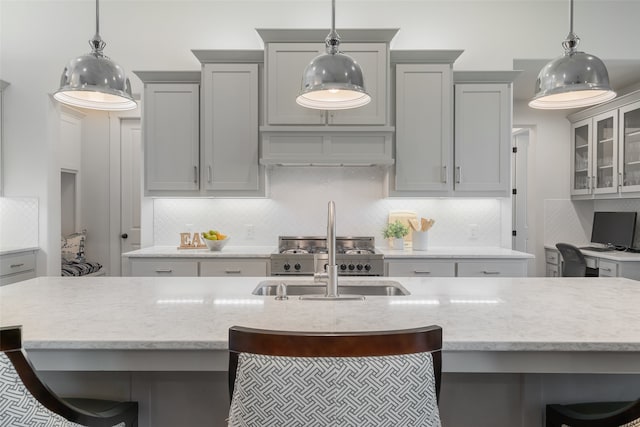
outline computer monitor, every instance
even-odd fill
[[[594,212],[591,242],[604,244],[610,246],[628,248],[632,247],[635,233],[637,212]]]

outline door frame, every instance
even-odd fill
[[[138,107],[133,110],[109,113],[109,156],[110,170],[109,174],[110,178],[109,193],[109,232],[110,276],[121,275],[121,195],[121,122],[124,120],[141,119],[140,102],[138,99]]]

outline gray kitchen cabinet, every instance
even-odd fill
[[[457,277],[527,277],[527,260],[495,260],[487,259],[485,260],[461,261],[457,263]]]
[[[558,251],[554,249],[545,249],[546,277],[561,277],[560,271],[561,273],[560,255]]]
[[[394,277],[456,277],[456,263],[452,261],[415,260],[393,260],[385,263],[387,276]]]
[[[402,195],[406,192],[427,192],[431,194],[448,193],[452,187],[452,163],[453,155],[452,120],[453,108],[452,95],[452,76],[451,63],[445,64],[397,64],[395,68],[396,96],[395,100],[396,110],[396,123],[395,166],[391,176],[391,195]]]
[[[200,276],[205,277],[236,276],[261,277],[267,276],[269,260],[265,260],[232,258],[222,259],[213,259],[200,262]]]
[[[326,51],[323,43],[283,43],[269,42],[266,49],[267,98],[266,125],[387,125],[387,78],[388,50],[387,43],[342,43],[340,47],[342,52],[352,57],[362,67],[365,86],[372,99],[369,104],[355,109],[330,111],[310,109],[298,105],[295,100],[300,91],[303,72],[312,59]]]
[[[172,195],[197,195],[199,188],[199,157],[200,135],[199,126],[200,72],[139,72],[135,72],[144,83],[144,93],[142,107],[143,140],[144,148],[144,182],[145,194],[149,196]]]
[[[37,277],[36,276],[36,250],[25,250],[0,255],[0,286]]]
[[[130,259],[130,276],[137,277],[198,277],[198,262],[191,260],[172,260],[149,258]]]
[[[264,174],[259,164],[258,125],[258,108],[259,104],[258,63],[238,63],[232,64],[204,63],[202,73],[202,119],[201,174],[202,188],[207,195],[233,196],[264,196]]]
[[[527,277],[527,259],[472,258],[468,259],[455,259],[421,258],[413,257],[406,259],[391,259],[385,260],[385,267],[386,275],[392,277]]]
[[[510,192],[510,180],[512,109],[511,82],[499,83],[473,82],[479,75],[461,73],[454,73],[455,90],[454,127],[454,191],[456,195],[467,196],[507,197]],[[487,76],[488,81],[494,80]]]

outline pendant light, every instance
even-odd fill
[[[123,68],[103,54],[103,50],[106,44],[99,35],[99,0],[96,0],[96,33],[89,42],[93,51],[71,60],[62,73],[60,87],[54,94],[54,98],[63,103],[78,107],[100,110],[119,111],[134,109],[137,105],[132,96],[130,83]]]
[[[541,109],[563,109],[583,107],[607,101],[615,98],[616,94],[610,87],[608,73],[604,63],[597,57],[577,50],[580,39],[573,31],[573,0],[570,0],[570,30],[565,40],[562,44],[565,50],[564,55],[553,60],[546,64],[539,73],[536,83],[536,92],[534,97],[529,103],[529,107]]]
[[[296,102],[300,105],[308,108],[330,110],[350,109],[366,105],[371,101],[370,95],[366,92],[361,68],[355,60],[339,51],[340,38],[335,29],[335,0],[332,0],[332,13],[331,30],[325,41],[326,53],[318,56],[309,63],[304,72],[302,79],[302,86],[300,95],[296,98]]]

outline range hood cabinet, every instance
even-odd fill
[[[261,131],[261,154],[260,163],[264,165],[291,166],[391,166],[394,162],[392,151],[393,127],[387,127],[383,130],[368,131],[343,129],[311,131],[307,129],[294,131],[289,128],[281,130],[274,130],[272,126],[269,131]]]

